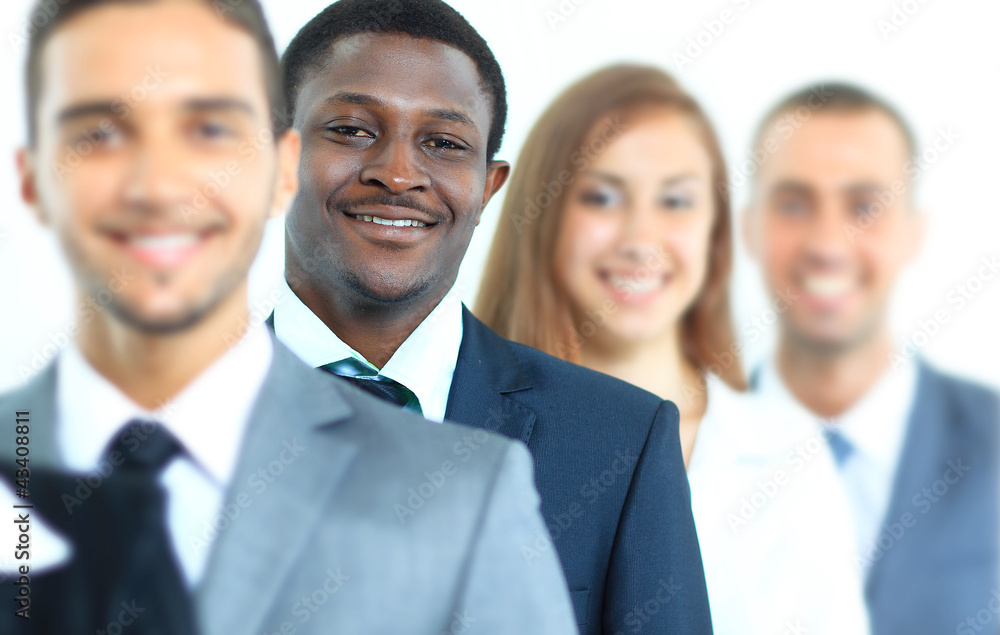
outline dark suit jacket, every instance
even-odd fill
[[[449,398],[446,419],[496,432],[526,443],[533,456],[542,512],[565,571],[581,633],[687,633],[704,635],[712,632],[702,561],[691,511],[690,494],[680,447],[676,406],[632,385],[501,338],[463,307],[463,338]],[[551,547],[544,538],[521,549],[527,559]]]
[[[1000,419],[997,394],[985,388],[944,375],[921,363],[915,400],[887,517],[881,531],[879,548],[865,583],[874,635],[894,635],[898,633],[964,633],[996,632],[1000,606],[998,587],[998,528]]]

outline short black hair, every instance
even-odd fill
[[[37,135],[37,108],[42,82],[41,58],[46,41],[57,28],[73,16],[86,10],[112,4],[152,4],[153,0],[42,0],[37,0],[30,14],[30,23],[34,29],[29,38],[25,77],[26,85],[26,109],[29,145],[34,145]],[[280,76],[280,66],[273,38],[258,0],[203,0],[218,16],[249,33],[257,43],[262,58],[266,88],[271,114],[272,129],[275,139],[287,129],[288,120]]]
[[[327,7],[306,24],[297,34],[285,50],[281,62],[284,75],[284,90],[290,118],[294,117],[295,103],[299,90],[310,72],[321,68],[332,45],[340,38],[362,33],[380,33],[401,34],[435,40],[451,46],[466,54],[476,65],[484,93],[491,99],[492,113],[487,146],[487,159],[491,161],[502,143],[507,113],[506,89],[501,69],[487,43],[459,12],[441,0],[340,0]]]
[[[804,108],[813,113],[834,114],[853,114],[873,110],[883,113],[891,119],[900,130],[907,148],[909,158],[916,156],[918,148],[915,136],[910,125],[895,107],[886,99],[860,86],[843,82],[825,82],[808,85],[788,95],[774,106],[761,121],[754,136],[754,149],[759,148],[764,142],[763,138],[767,128],[783,114]]]

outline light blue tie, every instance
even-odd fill
[[[838,468],[842,468],[854,450],[854,446],[845,437],[840,431],[830,427],[824,427],[823,434],[829,446],[837,464]]]

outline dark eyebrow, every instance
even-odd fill
[[[624,187],[626,181],[621,177],[605,172],[595,170],[587,173],[593,177],[618,187]],[[672,186],[689,180],[696,181],[701,180],[696,174],[681,174],[666,178],[661,181],[661,186]]]
[[[88,102],[70,106],[62,110],[57,117],[58,123],[65,123],[72,120],[93,115],[99,115],[120,117],[123,106],[120,102],[106,101],[99,102]],[[189,100],[182,106],[185,110],[200,112],[226,110],[239,110],[251,115],[255,112],[250,103],[242,99],[225,97],[217,98],[202,98]]]
[[[341,91],[325,99],[326,104],[347,104],[384,109],[390,107],[385,101],[371,95],[346,91]],[[463,124],[476,128],[476,124],[470,116],[458,110],[446,108],[439,108],[425,111],[425,115],[431,118]]]
[[[379,108],[383,108],[387,106],[385,102],[373,96],[361,93],[342,91],[328,97],[323,101],[327,104],[347,104],[363,106],[369,106]]]
[[[664,179],[661,183],[662,186],[673,186],[688,181],[700,181],[701,179],[697,174],[680,174]]]
[[[891,188],[872,182],[862,182],[860,183],[851,184],[842,189],[845,193],[854,195],[875,193],[887,191]]]
[[[620,188],[625,185],[625,181],[621,177],[605,172],[595,170],[588,173],[591,176],[598,179]]]
[[[255,111],[252,105],[247,101],[239,98],[223,97],[216,98],[201,98],[188,100],[183,106],[185,110],[197,112],[204,112],[234,110],[242,111],[250,115],[254,115]]]
[[[93,115],[115,115],[115,104],[109,101],[107,102],[90,102],[73,105],[66,108],[59,112],[57,119],[58,123],[65,123],[72,120]]]
[[[445,108],[446,109],[434,109],[426,112],[426,114],[432,118],[463,124],[476,128],[476,125],[469,116],[459,111]]]
[[[812,187],[805,183],[797,181],[786,181],[788,180],[778,182],[770,189],[770,195],[786,193],[805,195],[812,195]]]

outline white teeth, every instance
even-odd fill
[[[368,222],[388,226],[407,227],[411,226],[416,227],[427,227],[426,223],[419,221],[410,219],[396,220],[395,221],[374,216],[364,215],[355,215],[354,218]]]
[[[614,275],[608,275],[608,283],[617,290],[632,293],[645,293],[653,290],[659,287],[662,283],[662,277],[658,276],[650,276],[644,280],[622,277]]]
[[[853,284],[851,277],[841,275],[839,276],[809,276],[804,279],[803,284],[806,291],[813,295],[824,297],[834,297],[842,295],[847,292],[852,288]]]
[[[199,239],[198,234],[187,233],[182,234],[144,235],[132,236],[128,237],[128,243],[132,246],[143,249],[176,249],[191,246],[197,243]]]

